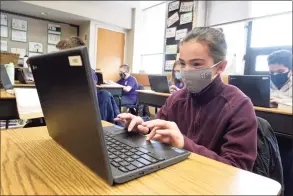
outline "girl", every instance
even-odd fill
[[[243,94],[240,90],[233,86],[224,84],[220,75],[224,71],[227,64],[226,57],[227,48],[224,34],[220,31],[216,29],[208,27],[197,27],[190,31],[180,44],[180,55],[179,59],[181,72],[185,87],[168,98],[164,106],[162,106],[158,114],[158,119],[145,122],[140,117],[129,114],[119,114],[115,120],[123,123],[128,127],[128,131],[137,131],[142,134],[147,134],[146,140],[156,140],[173,146],[178,148],[182,148],[206,157],[240,168],[246,170],[252,170],[257,154],[257,122],[255,112],[252,104],[249,98]]]
[[[173,64],[172,75],[170,82],[169,80],[170,92],[175,92],[183,88],[184,86],[184,85],[181,74],[180,69],[180,65],[179,61],[175,61],[174,66]]]

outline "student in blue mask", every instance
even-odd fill
[[[184,86],[184,82],[183,82],[180,70],[180,65],[179,61],[175,61],[174,66],[173,64],[172,75],[171,80],[169,82],[170,92],[175,92],[183,88]]]

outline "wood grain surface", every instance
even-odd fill
[[[169,93],[163,93],[147,90],[136,90],[137,92],[142,93],[150,94],[163,96],[168,97],[172,95]]]
[[[5,89],[0,89],[0,99],[15,99],[15,95],[13,94],[8,93]]]
[[[59,194],[64,195],[85,195],[89,194],[102,195],[140,195],[144,194],[153,195],[159,194],[172,195],[190,194],[197,195],[209,194],[212,195],[218,194],[225,195],[230,194],[237,195],[241,194],[246,195],[250,194],[255,195],[277,195],[280,190],[280,184],[267,178],[242,170],[236,168],[195,154],[192,154],[187,160],[143,177],[121,185],[110,186],[62,148],[53,140],[49,136],[46,127],[1,131],[1,195],[34,195],[38,194],[47,195],[55,195]],[[104,122],[103,126],[111,125]]]
[[[287,115],[291,115],[292,117],[292,109],[282,108],[270,108],[258,107],[254,106],[254,108],[256,111],[260,111],[274,113]]]

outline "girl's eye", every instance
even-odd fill
[[[197,66],[201,66],[200,63],[193,63],[192,66],[199,67]]]

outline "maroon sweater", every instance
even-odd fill
[[[198,94],[189,94],[185,88],[179,91],[168,98],[165,104],[158,113],[158,118],[175,122],[184,136],[184,148],[190,151],[233,166],[247,170],[252,170],[257,153],[257,121],[253,106],[249,98],[244,95],[239,89],[233,86],[224,84],[219,75],[211,84]]]

